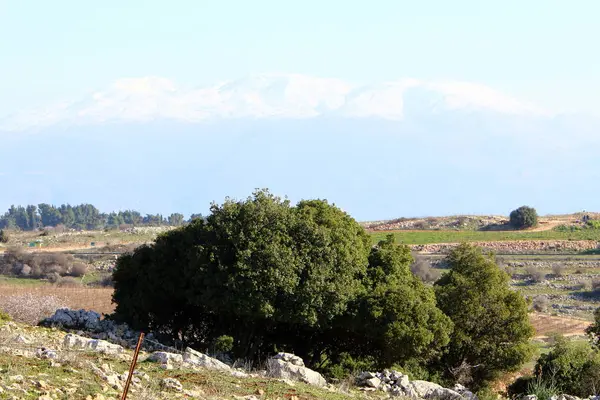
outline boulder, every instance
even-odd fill
[[[63,344],[65,347],[93,351],[101,353],[110,354],[119,354],[123,352],[123,347],[111,343],[103,340],[91,339],[77,335],[71,334],[67,334],[63,340]]]
[[[182,357],[183,362],[191,364],[197,366],[209,369],[218,370],[231,370],[230,366],[216,359],[199,352],[188,347],[185,351]]]
[[[285,357],[288,359],[293,361],[298,364],[301,362],[302,366],[289,362],[284,361],[280,355],[285,353],[280,353],[275,357],[279,356],[279,358],[272,358],[267,361],[268,376],[281,379],[288,379],[297,380],[309,384],[321,387],[325,387],[327,383],[323,376],[317,372],[303,366],[304,362],[299,357],[293,356],[295,358]]]
[[[411,388],[415,393],[418,397],[427,400],[462,400],[463,398],[460,394],[453,390],[444,388],[437,384],[430,382],[419,380],[415,380],[410,383]]]
[[[294,365],[304,367],[305,365],[302,358],[299,357],[293,354],[281,352],[271,358],[273,359],[282,360],[282,361],[290,363]]]
[[[379,388],[381,384],[381,380],[379,378],[375,377],[368,379],[365,382],[366,386],[375,388]]]
[[[65,308],[63,308],[56,311],[54,315],[42,321],[40,324],[46,326],[57,326],[74,329],[77,328],[93,331],[98,330],[101,324],[101,315],[93,311],[87,311],[82,309],[78,310],[72,310]]]
[[[149,361],[156,362],[166,366],[172,366],[173,364],[180,365],[183,363],[183,357],[179,354],[166,352],[162,351],[158,351],[151,354],[147,359]]]
[[[461,395],[464,399],[469,400],[478,400],[478,397],[473,393],[467,389],[467,388],[460,384],[456,384],[452,389],[453,390]]]

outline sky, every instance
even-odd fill
[[[600,12],[600,2],[593,0],[541,0],[489,2],[478,0],[378,0],[362,1],[194,0],[108,0],[100,2],[83,2],[79,0],[0,0],[0,115],[78,97],[125,77],[161,76],[183,85],[202,85],[255,73],[288,72],[343,79],[358,84],[409,77],[424,79],[448,79],[482,83],[553,110],[600,114],[600,53],[595,50],[600,32],[597,16]]]

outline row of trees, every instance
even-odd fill
[[[276,351],[289,351],[301,356],[311,367],[336,376],[367,369],[398,368],[416,377],[445,383],[460,381],[474,388],[481,387],[504,371],[514,371],[533,355],[529,342],[533,332],[527,316],[527,305],[522,295],[509,289],[507,274],[498,267],[493,258],[466,244],[458,247],[447,257],[451,270],[431,286],[425,284],[411,272],[412,257],[408,246],[395,244],[392,234],[373,247],[370,237],[355,220],[335,206],[320,200],[302,201],[294,206],[264,190],[243,201],[226,200],[222,205],[213,204],[209,216],[160,236],[152,245],[140,247],[134,252],[120,257],[114,272],[116,312],[114,318],[198,348],[213,349],[216,343],[228,342],[233,356],[256,362]]]
[[[0,229],[18,229],[28,231],[48,227],[54,227],[62,225],[68,228],[81,229],[99,229],[109,227],[118,227],[122,225],[130,225],[137,226],[141,225],[154,226],[168,225],[173,226],[180,226],[194,219],[202,216],[194,213],[187,222],[181,213],[174,213],[166,217],[160,214],[148,214],[144,216],[137,211],[131,210],[107,213],[102,213],[94,206],[90,204],[84,204],[73,206],[65,204],[58,207],[43,203],[38,205],[18,206],[11,206],[5,214],[0,217]]]

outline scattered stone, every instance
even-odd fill
[[[26,344],[30,344],[31,342],[32,341],[28,338],[20,334],[17,334],[12,340],[13,343]]]
[[[437,384],[425,381],[417,380],[411,382],[407,376],[397,371],[386,371],[375,373],[366,371],[361,373],[356,380],[356,384],[364,391],[371,391],[380,390],[393,396],[397,396],[430,400],[478,400],[476,395],[475,395],[462,385],[455,385],[454,389],[447,389]]]
[[[182,392],[183,390],[183,385],[177,379],[171,378],[165,378],[161,380],[160,386],[165,390],[169,391]]]
[[[89,350],[105,354],[119,354],[123,352],[123,347],[103,340],[94,339],[90,339],[85,337],[73,334],[67,334],[64,339],[63,344],[65,347],[78,349]]]

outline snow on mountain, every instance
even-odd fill
[[[144,122],[165,119],[187,122],[198,122],[207,120],[243,118],[274,118],[301,119],[327,115],[354,118],[377,118],[391,120],[402,120],[411,115],[424,115],[446,113],[456,111],[488,111],[502,114],[528,116],[545,116],[547,112],[533,105],[527,104],[483,85],[461,82],[431,82],[408,79],[363,86],[352,85],[341,80],[311,77],[297,74],[261,74],[198,88],[184,88],[167,79],[158,77],[128,78],[118,80],[107,88],[78,101],[58,104],[39,110],[29,110],[0,118],[0,130],[20,130],[45,127],[59,124],[72,125],[100,124],[110,122]]]

